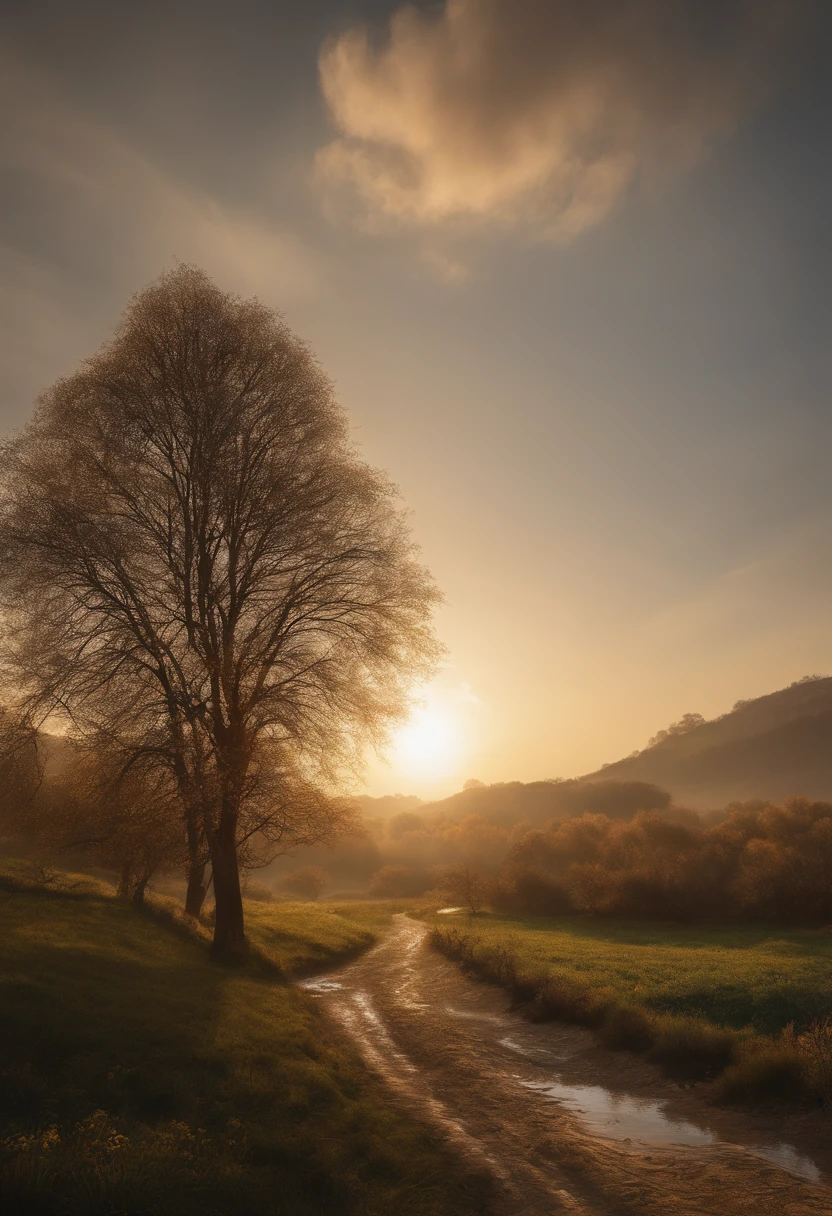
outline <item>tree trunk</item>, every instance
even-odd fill
[[[145,889],[151,876],[150,874],[145,874],[139,880],[134,890],[131,898],[134,905],[142,907],[144,904]]]
[[[130,890],[132,870],[132,862],[128,860],[122,863],[117,890],[117,897],[127,899],[130,897]]]
[[[209,884],[205,882],[205,872],[208,865],[203,861],[195,861],[189,866],[185,905],[185,914],[198,919],[201,913],[204,901],[207,894]]]
[[[184,913],[197,919],[199,918],[209,885],[205,882],[206,861],[204,836],[199,824],[198,814],[192,802],[185,796],[190,794],[190,788],[185,778],[184,769],[179,783],[186,806],[185,820],[188,850],[188,874]]]
[[[211,833],[210,847],[216,906],[215,922],[212,954],[217,960],[232,964],[238,964],[243,961],[246,951],[243,909],[236,842],[236,817],[226,811],[222,816],[218,829]]]

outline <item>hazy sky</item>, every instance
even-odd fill
[[[576,775],[629,752],[686,710],[711,716],[810,672],[832,672],[832,371],[830,219],[832,212],[832,26],[824,0],[455,0],[429,5],[349,1],[2,2],[2,242],[0,246],[0,427],[20,426],[39,392],[107,338],[129,296],[179,259],[199,263],[225,288],[262,297],[311,343],[336,383],[365,454],[399,482],[427,561],[448,598],[438,622],[450,659],[388,767],[371,767],[371,792],[449,793],[471,775],[487,781]]]

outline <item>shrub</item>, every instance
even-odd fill
[[[736,1062],[726,1069],[721,1078],[721,1089],[724,1097],[730,1101],[752,1101],[764,1099],[795,1100],[804,1092],[804,1072],[800,1054],[793,1041],[789,1041],[789,1035],[780,1040],[771,1042],[756,1040],[749,1044]]]
[[[257,902],[272,902],[274,899],[274,891],[263,882],[249,882],[246,885],[244,893],[245,898]]]
[[[430,881],[426,872],[401,865],[389,865],[383,867],[374,873],[370,881],[368,892],[370,896],[377,898],[412,898],[422,894],[430,887]]]
[[[322,868],[311,866],[297,868],[285,875],[282,881],[282,886],[284,890],[303,899],[312,901],[317,900],[324,890],[330,883],[330,876],[327,871]]]
[[[494,906],[502,910],[510,911],[521,910],[533,915],[548,916],[557,916],[574,910],[574,902],[561,881],[536,868],[519,865],[508,868],[501,882],[495,889]]]
[[[534,1021],[560,1020],[581,1025],[595,1026],[604,1018],[605,1004],[589,987],[564,975],[552,975],[543,979],[535,994],[534,1004],[528,1012]]]
[[[450,902],[464,907],[474,915],[480,912],[490,903],[494,893],[494,883],[489,877],[471,868],[467,863],[457,865],[436,867],[433,875],[437,890]]]
[[[826,1106],[832,1103],[832,1017],[828,1016],[814,1021],[800,1034],[794,1037],[794,1045],[801,1060],[806,1083]],[[790,1033],[786,1032],[784,1039]]]
[[[656,1020],[647,1012],[633,1005],[613,1005],[607,1010],[600,1027],[601,1040],[610,1048],[643,1052],[650,1048],[656,1040]]]
[[[717,1076],[730,1064],[736,1055],[738,1040],[737,1033],[695,1017],[674,1016],[658,1019],[655,1030],[655,1041],[649,1053],[649,1058],[660,1065],[668,1074],[679,1079],[697,1080]]]

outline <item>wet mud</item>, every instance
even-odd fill
[[[506,995],[496,988],[464,976],[454,964],[428,948],[426,926],[401,914],[390,933],[371,951],[334,973],[302,982],[354,1039],[365,1059],[407,1106],[437,1126],[468,1165],[488,1172],[495,1181],[494,1216],[556,1216],[560,1213],[606,1216],[832,1216],[832,1118],[821,1113],[744,1113],[715,1105],[708,1085],[682,1089],[636,1056],[602,1049],[588,1030],[552,1023],[531,1025],[509,1009]]]

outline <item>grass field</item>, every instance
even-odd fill
[[[209,962],[205,943],[178,933],[149,915],[116,900],[96,881],[61,877],[52,891],[11,879],[8,870],[0,878],[0,1202],[6,1211],[77,1216],[259,1216],[426,1214],[437,1216],[478,1211],[478,1180],[464,1180],[426,1130],[385,1101],[355,1055],[325,1022],[313,1000],[261,969],[226,971]],[[288,966],[352,948],[383,914],[356,908],[350,921],[333,910],[284,906],[265,911],[256,930]]]
[[[832,935],[749,926],[686,927],[652,923],[484,915],[433,916],[433,944],[477,973],[511,988],[526,1004],[530,1016],[559,1018],[597,1027],[608,1045],[648,1051],[673,1074],[692,1077],[724,1074],[726,1087],[741,1097],[745,1085],[751,1095],[758,1089],[785,1089],[807,1079],[806,1043],[797,1041],[806,1024],[821,1022],[832,1013]]]
[[[737,1030],[750,1026],[764,1034],[778,1033],[785,1025],[832,1011],[832,935],[820,932],[761,928],[757,926],[689,927],[650,923],[607,922],[487,915],[478,916],[469,930],[484,944],[508,941],[525,971],[543,974],[556,973],[587,984],[600,994],[635,1003],[657,1013],[696,1016]],[[454,917],[454,921],[471,925],[473,918]]]
[[[251,941],[279,963],[288,974],[300,975],[325,968],[350,957],[369,947],[388,926],[394,913],[402,910],[408,905],[373,901],[349,901],[341,903],[269,902],[245,901],[245,909],[247,934]]]

